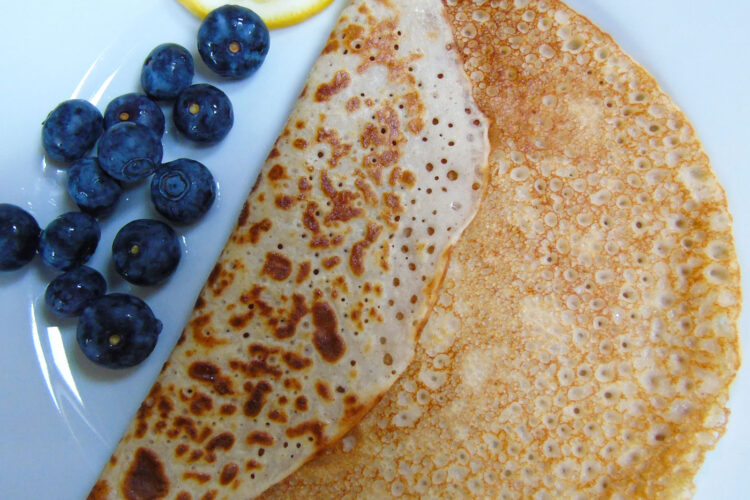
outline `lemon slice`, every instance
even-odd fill
[[[224,0],[176,0],[201,19],[211,11],[227,3],[238,5],[251,9],[261,17],[269,29],[284,27],[299,23],[323,10],[331,4],[333,0],[234,0],[228,2]]]

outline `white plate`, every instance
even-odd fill
[[[165,161],[186,155],[203,162],[212,170],[220,185],[218,201],[202,222],[180,230],[185,251],[176,275],[163,287],[134,290],[116,277],[107,258],[116,229],[135,217],[153,216],[143,184],[129,191],[114,215],[104,221],[101,243],[91,263],[104,272],[113,291],[132,291],[146,299],[165,326],[155,352],[139,367],[119,372],[97,368],[84,359],[74,342],[75,321],[60,321],[46,314],[42,298],[46,283],[55,275],[38,261],[22,270],[0,275],[0,316],[5,327],[2,333],[0,396],[0,486],[3,498],[83,499],[175,342],[194,300],[233,225],[242,202],[290,110],[345,0],[336,0],[327,11],[300,25],[272,32],[271,51],[259,73],[243,82],[226,82],[213,79],[199,61],[196,80],[218,84],[234,101],[236,120],[232,132],[218,147],[191,147],[175,140],[171,124],[165,140]],[[44,164],[39,138],[41,121],[58,102],[71,97],[87,98],[103,109],[114,96],[137,90],[140,66],[147,53],[160,42],[179,42],[195,53],[195,34],[199,22],[172,0],[131,0],[127,2],[73,0],[66,2],[4,2],[0,24],[3,77],[0,83],[0,200],[26,207],[44,226],[61,212],[75,209],[62,190],[65,172]],[[735,235],[743,269],[750,269],[750,196],[746,191],[748,180],[750,96],[746,50],[750,45],[750,34],[743,22],[750,17],[750,4],[737,2],[723,10],[708,3],[676,0],[614,2],[610,0],[570,0],[570,4],[613,35],[628,53],[652,72],[693,123],[728,194],[735,221]],[[744,365],[732,389],[730,429],[707,460],[697,479],[699,499],[743,497],[750,447],[750,367]],[[742,316],[741,331],[747,330],[746,315]]]

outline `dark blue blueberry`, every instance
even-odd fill
[[[142,362],[153,351],[162,328],[162,323],[154,315],[151,309],[143,300],[131,295],[120,293],[112,293],[100,297],[83,310],[78,322],[76,339],[85,356],[96,364],[113,369],[132,367]]]
[[[69,195],[82,211],[95,216],[105,216],[111,213],[122,192],[120,184],[101,169],[96,158],[83,158],[73,163],[68,171],[68,175],[66,188]]]
[[[178,266],[181,255],[181,248],[175,231],[168,225],[160,221],[149,219],[138,219],[131,222],[122,227],[115,237],[112,246],[112,252],[115,268],[122,277],[129,282],[138,285],[154,285],[160,283],[172,274]]]
[[[58,315],[66,317],[72,317],[80,315],[84,309],[96,299],[105,294],[107,285],[103,276],[93,268],[86,266],[81,266],[72,269],[58,276],[50,282],[46,289],[44,297],[45,302],[51,311]]]
[[[54,160],[62,162],[69,162],[81,158],[93,147],[103,130],[103,117],[97,108],[87,101],[79,99],[71,99],[63,102],[50,112],[43,124],[42,135],[43,146],[48,156]]]
[[[105,110],[104,117],[104,128],[107,129],[116,124],[125,121],[138,123],[149,128],[161,138],[165,130],[165,117],[160,107],[151,99],[141,94],[135,93],[129,93],[120,96],[114,99],[110,102]]]
[[[39,243],[39,252],[43,261],[54,268],[65,271],[81,265],[87,262],[96,249],[101,235],[99,224],[93,216],[80,212],[68,212],[57,217],[42,231]]]
[[[178,97],[174,105],[173,119],[176,126],[185,136],[194,141],[204,143],[216,143],[225,137],[233,125],[233,112],[231,102],[225,93],[210,84],[195,84],[184,90]]]
[[[211,206],[216,196],[216,183],[210,171],[202,164],[194,160],[182,158],[162,165],[151,180],[151,198],[157,211],[166,218],[177,223],[187,224],[196,221],[206,213]]]
[[[127,183],[144,179],[151,175],[161,161],[163,150],[160,140],[148,127],[137,123],[129,122],[122,122],[107,129],[102,136],[98,144],[98,158],[99,164],[104,171],[116,180]]]
[[[18,206],[10,204],[2,203],[0,207],[0,271],[5,271],[18,269],[30,261],[36,253],[40,235],[40,228],[33,216]]]
[[[141,73],[141,85],[144,92],[149,96],[155,99],[174,99],[183,90],[191,84],[194,74],[194,63],[191,54],[182,46],[172,43],[165,43],[154,48],[145,60]]]
[[[251,10],[237,5],[225,5],[210,12],[201,23],[198,33],[198,50],[205,64],[213,71],[221,76],[238,79],[249,76],[255,72],[263,62],[269,49],[269,33],[265,24],[259,16]]]

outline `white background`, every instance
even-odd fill
[[[165,142],[165,161],[185,155],[203,162],[212,170],[220,185],[220,194],[208,217],[195,226],[177,228],[185,250],[177,274],[162,287],[134,290],[117,278],[107,257],[116,230],[132,218],[152,216],[145,184],[130,189],[115,215],[102,222],[103,238],[91,264],[107,276],[112,291],[133,291],[146,299],[166,326],[152,356],[140,367],[118,373],[97,368],[84,359],[74,343],[75,322],[54,319],[45,312],[42,298],[46,284],[55,274],[37,261],[23,270],[0,275],[0,367],[0,497],[14,499],[83,499],[176,340],[200,288],[223,245],[256,174],[295,100],[345,0],[335,0],[330,9],[301,25],[272,32],[270,53],[262,69],[247,81],[226,82],[213,79],[199,61],[196,80],[214,82],[229,94],[237,111],[234,129],[219,147],[190,147],[174,140],[174,129],[169,125]],[[42,226],[64,211],[76,209],[63,194],[64,171],[45,163],[40,146],[40,123],[58,102],[74,96],[94,101],[102,111],[111,98],[138,89],[139,68],[148,52],[160,42],[178,42],[196,54],[194,38],[199,22],[172,0],[36,2],[4,2],[0,20],[2,75],[0,82],[0,202],[16,203],[32,212]],[[692,122],[726,191],[735,223],[735,236],[744,277],[750,267],[750,195],[748,191],[750,150],[749,93],[750,3],[679,0],[570,0],[570,5],[599,25],[652,74]],[[744,365],[733,387],[730,407],[733,412],[726,435],[709,455],[697,479],[699,499],[742,498],[750,465],[750,366]],[[747,313],[741,318],[741,332],[747,332]],[[745,360],[750,351],[744,341]]]

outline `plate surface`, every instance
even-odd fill
[[[114,215],[103,221],[101,242],[91,264],[106,275],[112,291],[128,291],[144,297],[165,326],[155,352],[140,367],[116,372],[98,368],[84,358],[75,344],[75,320],[62,321],[47,314],[42,299],[46,283],[56,275],[37,261],[21,270],[0,275],[0,316],[5,326],[0,361],[5,371],[0,383],[0,490],[5,498],[84,499],[176,340],[199,291],[232,228],[243,201],[284,122],[345,1],[335,0],[329,9],[300,25],[271,32],[271,50],[262,69],[251,78],[237,83],[217,80],[198,60],[196,80],[216,84],[231,96],[235,109],[235,127],[218,147],[193,147],[180,140],[170,123],[165,138],[165,161],[181,157],[195,158],[210,167],[220,186],[215,206],[199,224],[178,228],[184,253],[177,273],[162,287],[135,289],[117,277],[109,261],[110,242],[119,228],[133,218],[154,217],[144,184],[129,190]],[[0,50],[5,71],[0,87],[3,100],[0,127],[0,200],[27,208],[43,227],[60,213],[75,209],[63,191],[65,171],[45,162],[40,143],[40,125],[48,112],[61,101],[74,96],[90,100],[102,110],[113,97],[137,90],[141,63],[152,47],[164,42],[178,42],[196,54],[194,39],[199,22],[172,0],[132,0],[126,2],[68,1],[5,4],[0,26],[5,41]],[[750,16],[749,3],[735,3],[723,11],[706,2],[686,8],[683,0],[612,2],[608,0],[570,0],[569,4],[608,32],[625,50],[650,71],[691,120],[728,195],[742,270],[750,269],[750,170],[748,77],[750,34],[742,22]],[[742,497],[750,450],[750,367],[745,363],[733,387],[728,432],[708,458],[697,479],[697,499]],[[740,323],[741,331],[747,331],[746,313]],[[744,342],[744,359],[749,359],[750,350]],[[742,284],[750,291],[745,272]],[[165,106],[168,123],[172,112]]]

